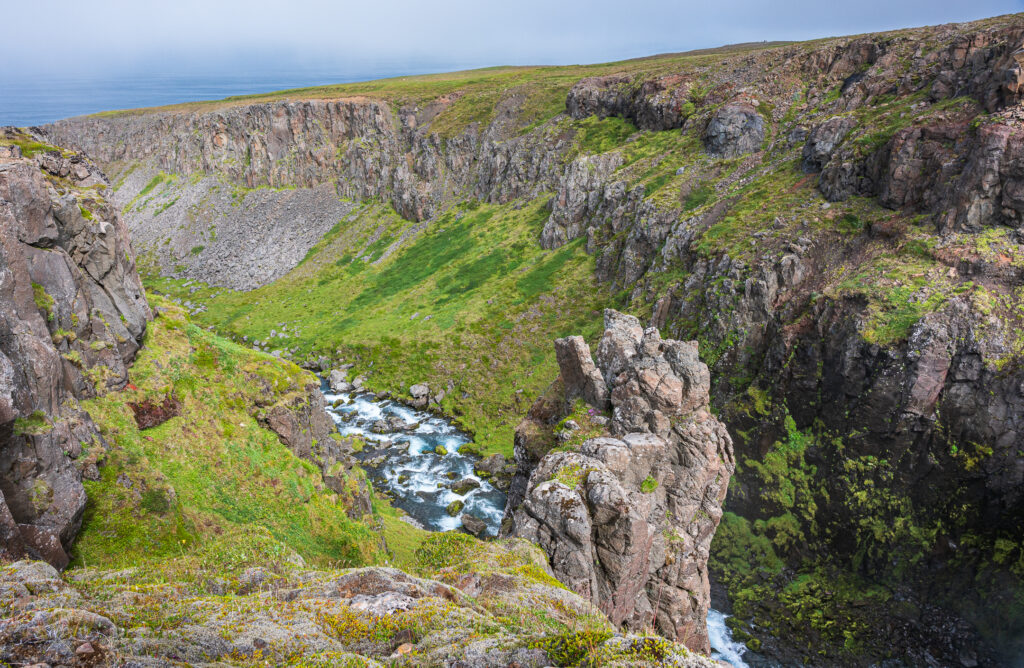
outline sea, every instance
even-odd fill
[[[364,71],[303,69],[286,71],[261,71],[221,74],[130,74],[113,75],[39,76],[31,77],[9,72],[0,72],[0,126],[12,125],[21,127],[46,124],[60,119],[104,111],[157,106],[193,101],[222,99],[230,96],[255,94],[290,89],[464,69],[457,64],[427,68],[411,64],[407,66],[380,67]]]

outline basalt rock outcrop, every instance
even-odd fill
[[[151,316],[134,263],[134,255],[118,213],[103,200],[105,178],[89,160],[54,149],[37,154],[34,159],[21,157],[18,144],[9,144],[0,159],[0,440],[0,532],[4,538],[0,551],[9,558],[28,554],[62,567],[68,563],[67,549],[79,529],[86,499],[81,477],[96,476],[96,462],[103,457],[105,444],[90,416],[79,407],[78,400],[125,386],[128,370]],[[4,130],[3,138],[23,139],[18,131]]]
[[[690,77],[674,74],[651,79],[636,78],[625,75],[614,75],[586,78],[579,81],[570,89],[566,102],[566,110],[573,118],[580,119],[590,116],[606,117],[617,116],[629,119],[640,129],[651,130],[666,130],[682,127],[694,110],[694,106],[690,99]]]
[[[736,101],[725,105],[715,112],[705,129],[703,136],[704,143],[708,152],[717,157],[732,158],[759,150],[764,139],[764,121],[754,106],[746,101]]]
[[[510,496],[505,530],[538,543],[546,552],[555,575],[572,590],[591,599],[618,626],[634,630],[654,627],[663,635],[704,653],[710,650],[705,622],[710,599],[707,565],[710,543],[722,514],[722,504],[734,466],[732,442],[723,424],[708,412],[710,377],[694,343],[661,339],[656,328],[643,329],[634,317],[606,310],[605,329],[594,363],[589,348],[580,336],[556,342],[565,402],[581,398],[598,410],[612,409],[608,435],[584,441],[578,450],[546,454],[537,463],[523,444],[528,422],[517,432],[516,455],[521,477],[528,477],[528,483]]]
[[[345,475],[356,464],[351,443],[338,435],[336,427],[327,413],[325,398],[317,384],[313,383],[297,388],[281,398],[264,380],[265,395],[274,403],[258,403],[253,406],[256,418],[265,426],[276,434],[282,443],[298,457],[311,462],[319,468],[325,485],[341,497],[350,517],[358,518],[371,512],[371,500],[365,479]],[[254,378],[254,382],[261,382],[259,378]]]
[[[457,198],[467,196],[498,203],[537,195],[554,187],[572,138],[547,127],[521,135],[511,122],[516,108],[501,109],[486,128],[474,123],[458,135],[444,139],[429,131],[431,119],[456,100],[448,98],[422,108],[411,106],[394,111],[387,102],[364,98],[332,100],[282,101],[192,113],[170,112],[118,118],[85,117],[60,121],[44,129],[52,141],[81,149],[104,165],[143,165],[124,174],[119,204],[132,205],[138,213],[127,213],[142,244],[153,253],[166,271],[237,289],[251,289],[267,283],[292,269],[325,232],[351,213],[353,200],[380,198],[407,220],[428,220]],[[191,177],[159,186],[167,195],[146,205],[155,193],[146,188],[164,172]],[[216,236],[202,231],[208,225],[219,226]],[[254,227],[253,216],[273,224]],[[283,252],[267,253],[264,249],[280,247]],[[241,199],[246,215],[236,213]],[[253,244],[252,237],[262,237],[265,243]]]

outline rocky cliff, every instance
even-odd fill
[[[611,302],[646,317],[673,339],[700,341],[700,355],[712,370],[711,405],[730,427],[738,464],[711,560],[751,638],[750,644],[802,663],[902,660],[970,665],[1010,661],[1022,652],[1022,495],[1020,284],[1024,264],[1021,242],[1020,88],[1024,18],[1008,16],[983,21],[781,46],[728,49],[587,68],[495,75],[492,83],[394,90],[379,85],[377,97],[339,89],[338,100],[246,103],[70,120],[46,129],[116,169],[214,173],[236,185],[328,187],[347,197],[383,196],[400,215],[425,223],[410,238],[448,205],[484,200],[510,212],[541,193],[553,194],[532,239],[559,254],[585,244]],[[435,365],[430,350],[410,345],[376,359],[377,367],[434,363],[436,387],[458,382],[469,370],[495,376],[496,358],[475,352]],[[159,249],[169,231],[154,223],[154,248],[166,273],[209,278],[199,241],[177,240],[173,252]],[[530,447],[536,461],[557,444],[554,400],[529,409],[535,418]],[[240,327],[237,303],[211,295],[210,323]],[[501,410],[524,411],[513,372],[507,372]],[[449,392],[453,411],[498,392],[482,382],[481,394]],[[153,181],[129,175],[120,202],[130,203]],[[543,302],[525,306],[519,338],[541,319]],[[293,293],[297,299],[338,271],[328,267]],[[507,304],[486,315],[504,329]],[[501,337],[501,356],[512,355],[518,341]],[[771,635],[787,636],[791,648],[772,648]],[[150,218],[175,196],[149,204]],[[586,397],[600,397],[596,380]]]
[[[98,167],[80,155],[35,145],[34,157],[22,156],[21,145],[31,139],[12,129],[2,129],[0,139],[7,140],[0,148],[0,242],[3,276],[0,298],[0,492],[0,554],[8,558],[29,554],[62,567],[68,563],[66,551],[78,531],[86,500],[81,478],[97,475],[96,463],[103,458],[105,443],[89,415],[80,408],[77,401],[125,386],[128,367],[140,345],[150,314],[134,264],[134,255],[118,213],[104,198],[107,184]]]
[[[723,424],[708,412],[710,377],[707,367],[698,359],[696,344],[661,339],[656,328],[644,330],[637,319],[608,309],[595,363],[586,342],[578,336],[556,341],[564,394],[560,414],[569,415],[578,399],[592,410],[611,412],[611,419],[603,418],[608,433],[535,459],[526,441],[538,426],[526,421],[517,432],[516,458],[519,478],[527,483],[510,495],[505,530],[542,546],[557,577],[574,591],[589,598],[617,625],[634,630],[652,628],[702,654],[710,651],[706,623],[710,599],[707,563],[711,541],[722,515],[722,505],[734,467],[732,442]]]
[[[185,113],[174,111],[113,119],[82,118],[59,122],[45,129],[53,141],[78,147],[123,176],[118,203],[125,207],[135,236],[156,254],[164,270],[218,285],[248,290],[276,279],[297,264],[322,235],[351,212],[353,200],[384,199],[404,218],[419,221],[433,216],[467,192],[486,201],[507,202],[517,198],[535,196],[554,186],[569,139],[551,130],[519,135],[511,99],[486,128],[474,124],[453,138],[442,139],[428,130],[430,121],[456,100],[438,99],[421,108],[412,104],[395,109],[382,101],[359,97],[350,99],[273,102],[208,112]],[[167,173],[186,178],[163,182]],[[242,203],[242,216],[231,209]],[[265,240],[254,245],[253,235]]]

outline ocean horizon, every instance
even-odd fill
[[[107,111],[167,105],[188,102],[220,99],[231,96],[258,94],[296,88],[357,82],[386,78],[443,72],[472,67],[457,65],[425,68],[414,64],[407,66],[393,66],[356,71],[320,70],[298,70],[279,72],[251,72],[236,74],[167,74],[97,75],[54,77],[15,76],[0,74],[0,125],[24,127],[47,124],[61,119]]]

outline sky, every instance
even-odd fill
[[[730,0],[709,1],[629,0],[417,0],[258,0],[234,1],[202,0],[0,0],[4,36],[0,43],[0,70],[7,77],[44,77],[52,75],[234,73],[244,70],[282,71],[317,68],[339,72],[426,71],[508,64],[563,64],[600,62],[749,41],[806,39],[968,20],[1024,10],[1024,0],[857,0],[836,2],[818,0],[776,1]]]

